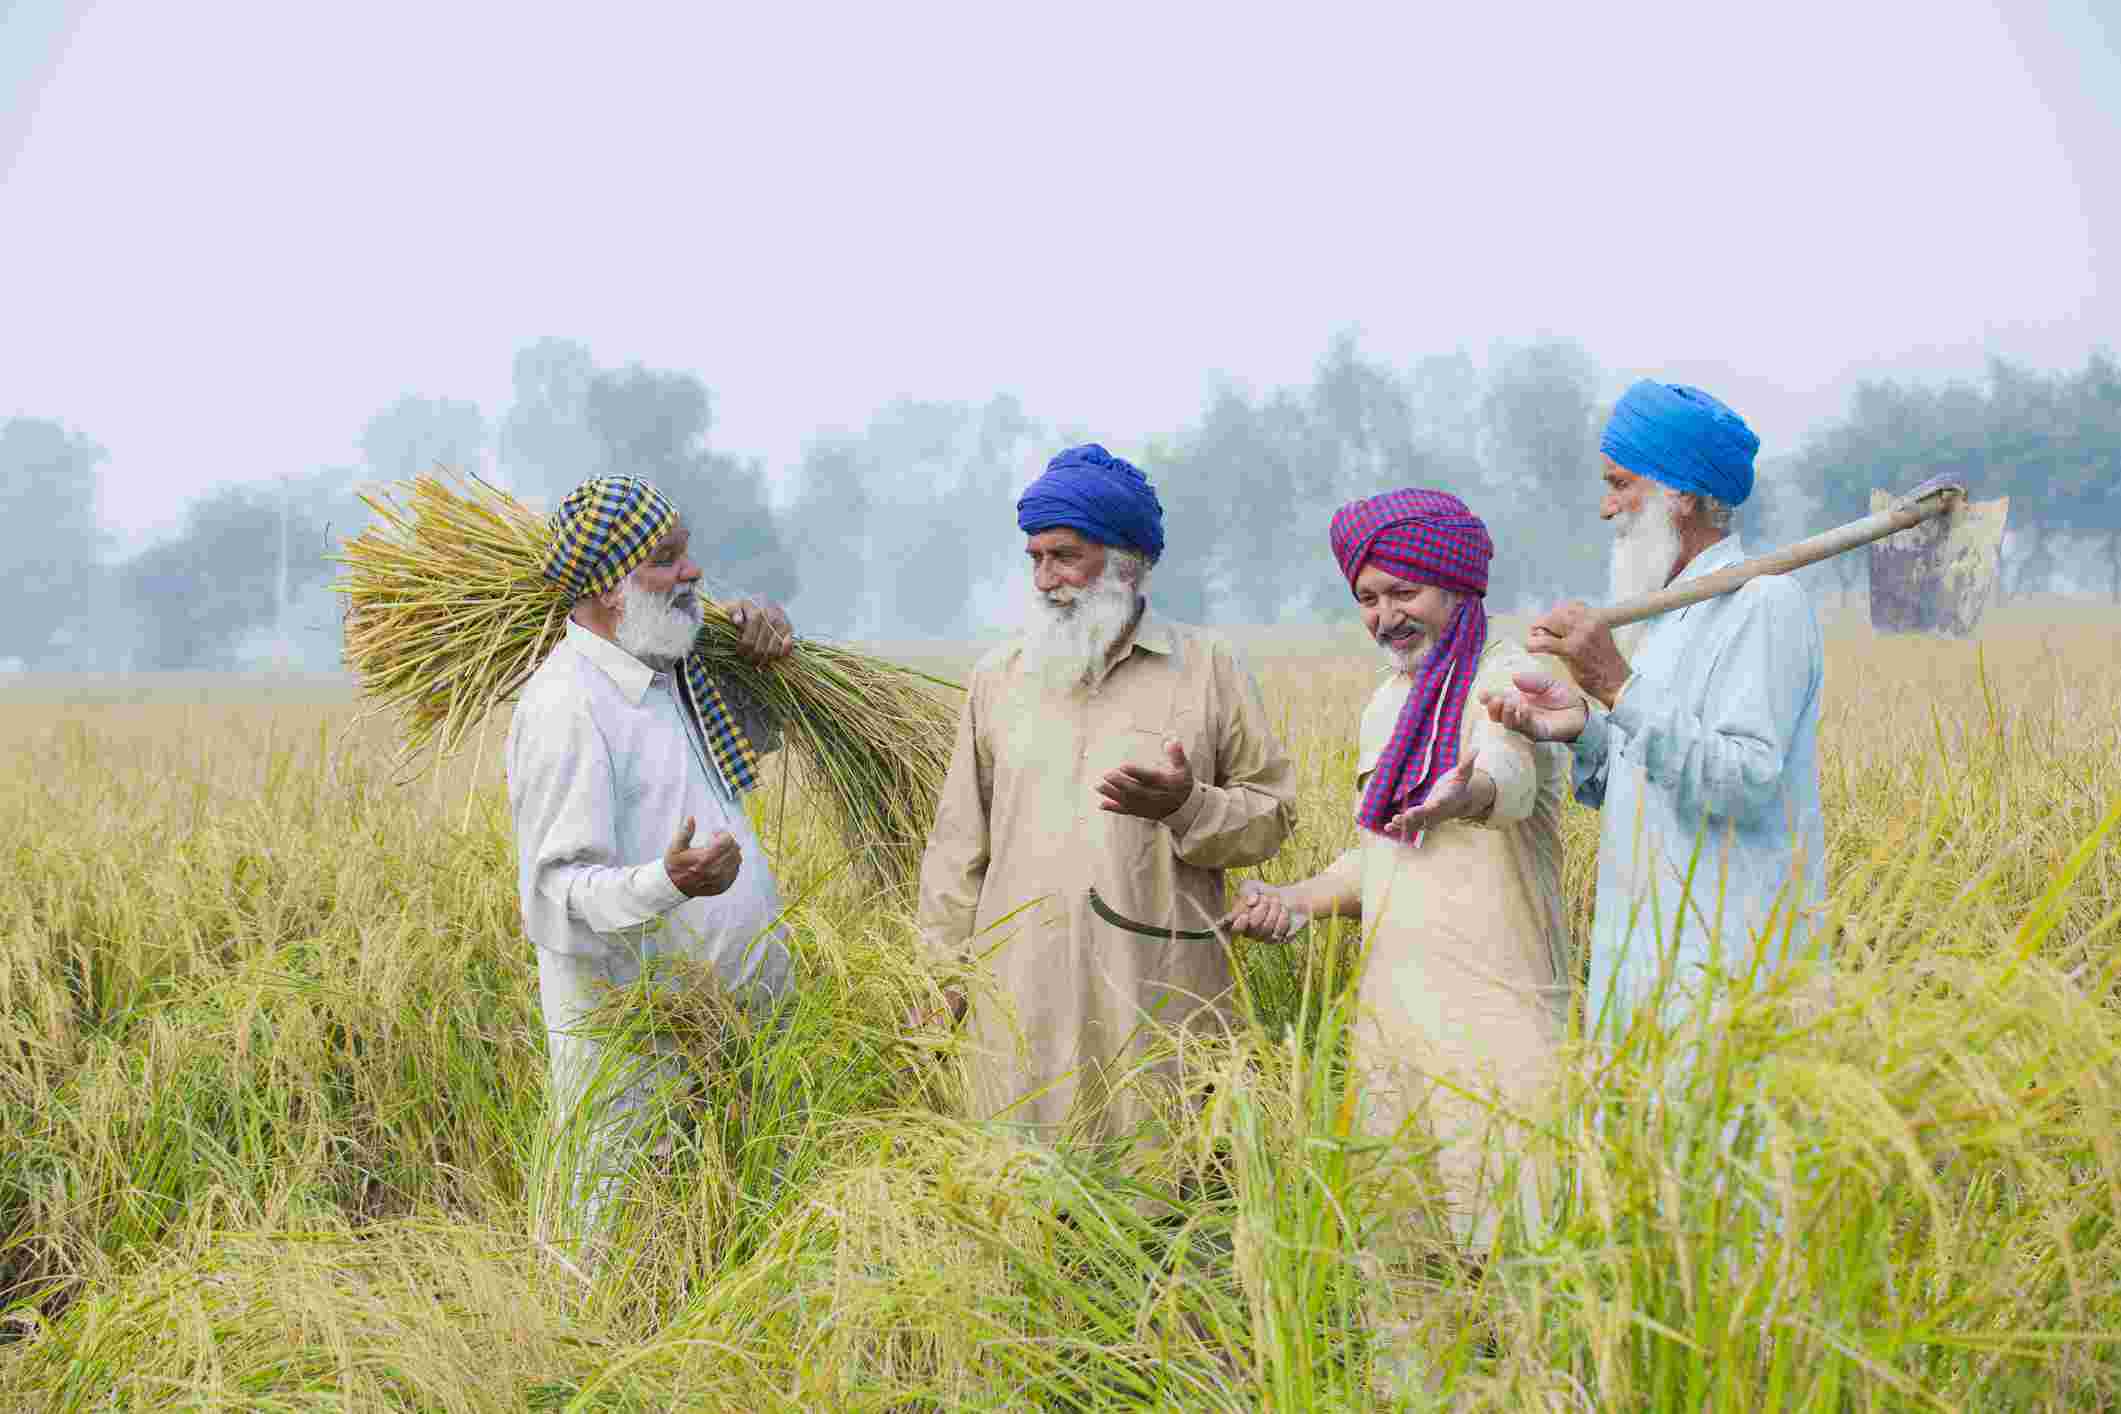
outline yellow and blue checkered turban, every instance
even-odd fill
[[[641,565],[680,519],[677,509],[654,485],[635,477],[609,476],[587,480],[568,494],[549,522],[555,536],[540,573],[574,599],[605,593]],[[696,651],[685,659],[684,684],[724,781],[737,798],[757,787],[757,752]]]
[[[540,572],[574,598],[600,594],[612,588],[640,565],[679,519],[677,508],[653,485],[636,477],[610,476],[588,480],[569,493],[549,521],[555,537]]]

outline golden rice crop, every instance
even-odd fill
[[[705,989],[610,996],[613,1050],[689,1058],[670,1144],[628,1164],[615,1259],[586,1273],[555,1258],[537,1224],[545,1072],[534,955],[519,931],[508,815],[490,755],[462,812],[390,785],[388,744],[341,730],[355,705],[218,687],[213,699],[0,691],[0,1410],[1387,1410],[2071,1410],[2121,1408],[2121,632],[2114,617],[2026,611],[1972,645],[1833,634],[1821,737],[1839,979],[1831,994],[1739,982],[1705,1056],[1671,1086],[1666,1033],[1574,1059],[1548,1113],[1515,1116],[1544,1221],[1506,1221],[1484,1268],[1453,1263],[1420,1186],[1422,1134],[1389,1154],[1349,1133],[1344,1034],[1360,931],[1328,924],[1298,946],[1244,945],[1246,1024],[1230,1039],[1192,1040],[1169,1143],[1123,1154],[1044,1144],[961,1112],[951,1051],[911,1045],[900,1018],[937,1001],[907,913],[834,869],[840,849],[815,802],[761,819],[761,840],[787,898],[796,987],[769,1020],[744,1019]],[[1377,676],[1369,651],[1342,661],[1259,658],[1264,693],[1299,775],[1299,831],[1262,873],[1278,881],[1313,872],[1350,842],[1354,721]],[[1565,829],[1573,922],[1584,924],[1598,819],[1571,805]],[[1175,1221],[1135,1200],[1192,1182]]]
[[[454,755],[499,705],[511,700],[562,636],[571,602],[538,572],[553,535],[547,522],[505,492],[475,478],[424,475],[362,494],[377,518],[334,557],[346,572],[335,588],[346,598],[344,654],[374,712],[396,716],[402,736],[401,767]],[[764,666],[738,655],[739,631],[722,608],[708,600],[697,646],[713,671],[771,709],[862,874],[877,884],[902,886],[912,878],[952,747],[954,708],[938,691],[954,685],[848,648],[802,639],[794,655]]]

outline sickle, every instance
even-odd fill
[[[1093,912],[1110,925],[1135,935],[1162,940],[1193,941],[1216,941],[1220,934],[1215,930],[1188,930],[1154,927],[1131,920],[1111,909],[1100,897],[1093,885],[1088,891],[1088,902]]]

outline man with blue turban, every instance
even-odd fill
[[[1615,1036],[1647,1002],[1675,1021],[1691,1011],[1705,967],[1768,972],[1809,951],[1824,897],[1824,842],[1817,749],[1824,670],[1821,631],[1806,593],[1788,576],[1762,576],[1736,591],[1646,621],[1622,643],[1578,602],[1560,604],[1531,626],[1527,646],[1567,663],[1576,687],[1533,673],[1482,699],[1491,717],[1536,739],[1571,744],[1575,797],[1603,814],[1586,1017],[1591,1030]],[[1618,600],[1724,569],[1746,558],[1730,516],[1752,493],[1758,439],[1734,411],[1699,389],[1644,380],[1632,386],[1615,406],[1601,440],[1602,518],[1615,525],[1611,593]]]
[[[982,659],[973,671],[920,879],[919,920],[925,942],[945,965],[984,953],[1006,1006],[969,1007],[973,1112],[1089,1139],[1125,1138],[1151,1118],[1147,1090],[1177,1079],[1176,1064],[1151,1033],[1166,1026],[1199,1033],[1228,1023],[1231,980],[1225,948],[1211,930],[1224,913],[1223,870],[1271,858],[1293,827],[1294,770],[1271,731],[1258,685],[1234,648],[1218,635],[1163,619],[1148,603],[1149,574],[1165,548],[1161,504],[1141,471],[1093,443],[1060,451],[1017,503],[1033,587],[1030,628]],[[966,1019],[965,993],[951,992],[951,1012]]]
[[[606,990],[632,984],[661,957],[706,964],[722,986],[757,1003],[773,999],[786,985],[790,960],[777,930],[782,901],[740,799],[756,785],[758,757],[779,744],[772,717],[718,678],[694,652],[702,608],[688,532],[676,508],[657,488],[635,477],[604,475],[577,486],[553,516],[542,575],[571,607],[562,638],[528,680],[512,715],[505,761],[518,856],[519,900],[526,933],[537,951],[555,1147],[539,1226],[576,1228],[563,1236],[599,1237],[622,1158],[621,1134],[644,1118],[658,1075],[651,1073],[613,1087],[593,1083],[607,1065],[585,1022]],[[793,650],[793,632],[779,606],[742,599],[728,606],[747,657],[768,662]]]

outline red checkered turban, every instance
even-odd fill
[[[1446,632],[1414,670],[1414,682],[1387,745],[1367,783],[1357,814],[1359,824],[1378,831],[1399,812],[1421,803],[1436,780],[1458,766],[1462,720],[1488,627],[1483,602],[1494,545],[1483,523],[1458,497],[1435,490],[1406,488],[1346,504],[1334,514],[1329,532],[1332,549],[1351,590],[1365,565],[1374,564],[1401,580],[1444,588],[1464,596]]]

